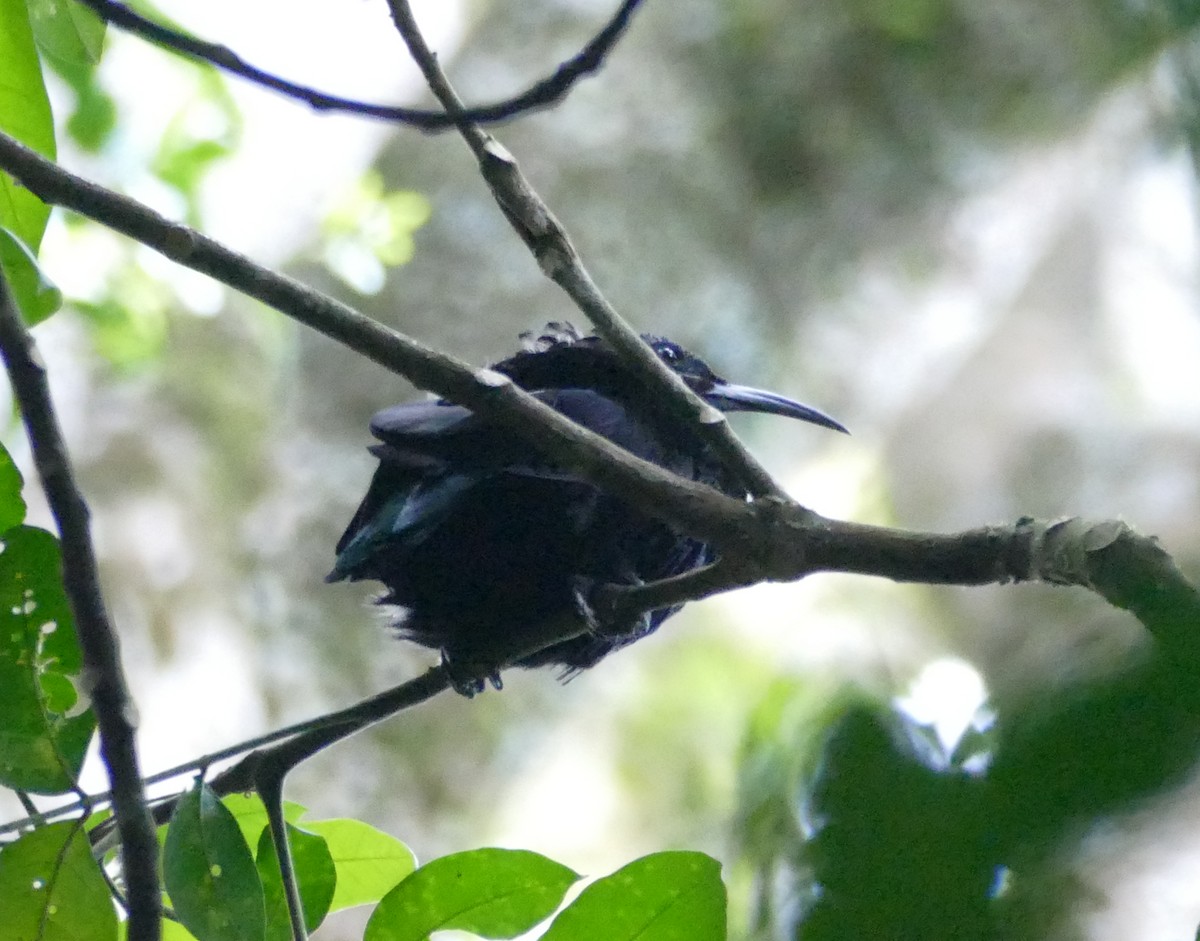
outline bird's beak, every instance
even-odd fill
[[[805,421],[847,434],[848,430],[839,422],[818,410],[775,393],[750,387],[721,382],[717,382],[701,395],[706,401],[725,412],[744,411],[773,414]]]

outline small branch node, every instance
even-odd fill
[[[516,169],[516,160],[512,153],[499,141],[489,135],[486,140],[480,162],[487,168],[488,163],[493,162],[499,165],[504,165],[514,170]]]
[[[500,388],[512,385],[512,380],[507,376],[495,370],[488,368],[480,368],[474,372],[474,377],[477,382],[490,388]]]
[[[167,257],[178,262],[184,262],[194,254],[198,247],[198,243],[192,230],[184,226],[172,225],[165,233],[162,240],[161,251]]]
[[[555,239],[533,245],[536,259],[540,269],[547,278],[557,282],[560,275],[573,264],[574,253],[568,250],[564,250],[561,243]]]

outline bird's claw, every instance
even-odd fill
[[[444,648],[441,652],[441,663],[454,691],[468,699],[485,691],[488,683],[497,692],[504,687],[498,670],[483,668],[486,672],[481,672],[479,667],[461,663],[453,659]]]

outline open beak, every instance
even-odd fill
[[[702,393],[702,397],[711,404],[725,412],[744,411],[773,414],[805,421],[847,434],[848,430],[839,422],[818,410],[772,392],[724,382],[717,382],[709,389]]]

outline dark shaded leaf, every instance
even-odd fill
[[[288,823],[287,830],[291,854],[304,911],[306,928],[311,931],[319,926],[329,911],[337,880],[334,860],[324,838]],[[269,828],[261,831],[257,852],[257,866],[264,892],[266,915],[266,941],[290,941],[292,936],[286,898],[274,845]]]
[[[60,822],[36,829],[0,850],[0,936],[7,941],[115,941],[118,931],[117,918],[107,885],[97,863],[92,856],[85,831],[74,822]]]
[[[0,534],[25,521],[26,505],[22,496],[23,478],[7,450],[0,444]]]
[[[78,698],[74,684],[83,664],[69,605],[62,584],[60,553],[57,540],[45,530],[19,525],[4,532],[0,561],[0,784],[37,793],[59,793],[73,786],[96,722],[90,709],[72,717]]]
[[[31,325],[42,322],[62,306],[62,292],[46,275],[28,245],[6,228],[0,225],[0,262],[24,320]]]
[[[179,921],[200,941],[263,941],[265,930],[264,892],[254,860],[235,819],[206,784],[200,783],[182,798],[173,815],[168,829],[163,856],[164,882]]]
[[[862,704],[849,708],[830,730],[802,812],[812,832],[806,855],[812,867],[813,902],[795,936],[806,941],[855,937],[940,938],[986,936],[994,915],[993,888],[999,862],[984,804],[985,784],[980,778],[948,765],[943,749],[922,726],[883,705]]]

